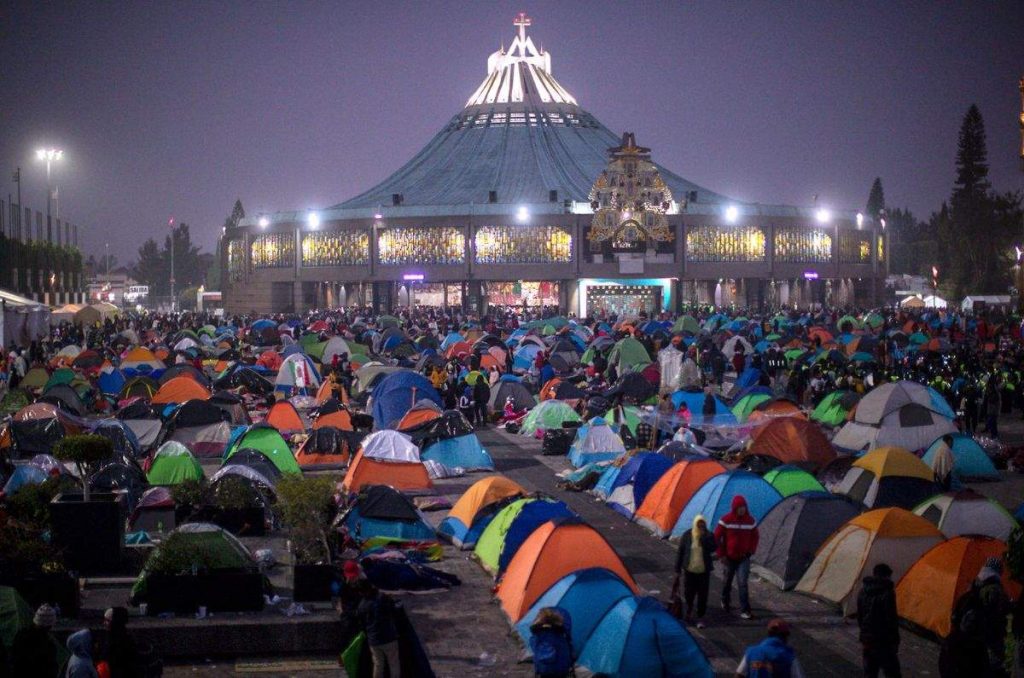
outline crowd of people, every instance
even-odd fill
[[[311,332],[323,340],[337,335],[362,346],[375,362],[421,371],[441,395],[445,410],[458,410],[476,427],[519,421],[525,413],[510,400],[494,404],[491,393],[509,373],[535,393],[557,379],[570,383],[583,396],[575,400],[584,415],[589,401],[601,402],[600,411],[631,401],[632,391],[620,387],[631,368],[607,349],[624,336],[637,340],[656,365],[659,352],[670,347],[683,353],[677,367],[652,380],[650,407],[671,423],[669,431],[640,426],[635,444],[642,447],[670,437],[701,443],[706,432],[688,426],[692,413],[669,398],[676,390],[704,392],[706,406],[752,368],[759,386],[808,410],[839,389],[863,394],[884,383],[903,379],[929,385],[949,403],[961,431],[1000,440],[999,419],[1024,415],[1024,350],[1018,320],[995,312],[982,318],[951,313],[823,309],[811,312],[783,311],[746,316],[741,312],[696,307],[685,313],[623,319],[613,317],[561,318],[552,307],[531,312],[513,306],[481,315],[458,308],[418,308],[382,315],[369,308],[321,310],[300,318],[282,315],[272,318],[276,336],[288,335],[293,341]],[[222,357],[212,343],[178,349],[168,339],[206,328],[233,327],[230,362],[257,365],[266,346],[248,330],[259,317],[243,315],[128,313],[88,328],[62,323],[41,340],[0,350],[0,394],[18,389],[32,368],[51,368],[65,346],[92,349],[112,365],[132,346],[167,350],[168,363],[188,363],[209,375],[212,359]],[[741,619],[753,618],[748,586],[751,558],[758,546],[758,527],[743,496],[734,497],[730,511],[713,526],[699,514],[678,546],[673,591],[683,620],[705,629],[712,573],[718,563],[722,570],[721,608],[731,613],[735,585]],[[943,675],[963,675],[968,667],[989,666],[989,675],[1001,675],[1007,618],[1024,629],[1000,583],[1004,564],[998,559],[986,563],[969,592],[956,604],[951,637],[943,644]],[[365,580],[355,562],[349,562],[338,595],[338,609],[346,626],[366,632],[376,675],[398,675],[397,643],[400,606]],[[857,602],[865,675],[899,676],[899,628],[890,566],[879,563],[864,582]],[[98,644],[87,629],[67,638],[67,676],[118,675],[138,675],[139,653],[126,630],[127,614],[122,607],[107,611],[105,641]],[[790,624],[777,618],[769,623],[767,639],[746,651],[736,675],[804,675],[789,644]],[[51,632],[56,613],[46,604],[37,610],[31,627],[19,632],[8,659],[18,676],[25,666],[50,666],[58,661],[59,647]],[[345,401],[362,406],[358,357],[340,352],[321,367]],[[511,346],[526,333],[578,342],[583,359],[569,360],[547,344],[524,359]],[[469,331],[498,338],[508,349],[496,353],[444,351],[448,336]],[[957,487],[949,455],[939,450],[935,476],[945,490]],[[117,406],[108,396],[89,400],[90,415],[110,414]],[[399,341],[389,343],[388,328],[400,329]]]

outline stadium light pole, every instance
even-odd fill
[[[169,218],[168,225],[171,230],[170,251],[170,277],[171,307],[171,312],[174,313],[176,309],[175,284],[174,258],[175,244],[175,239],[174,218]]]
[[[55,162],[63,159],[63,150],[50,148],[48,149],[38,149],[36,153],[37,159],[46,162],[47,188],[47,217],[49,222],[51,215],[51,205],[53,194],[53,189],[51,183],[51,165]]]

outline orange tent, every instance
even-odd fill
[[[744,456],[757,455],[773,457],[786,464],[794,464],[816,470],[822,468],[836,458],[836,453],[828,439],[817,425],[802,418],[794,417],[779,417],[755,430],[750,446]]]
[[[151,400],[152,404],[181,404],[193,399],[208,400],[211,396],[209,391],[189,376],[177,376],[164,383],[154,395]]]
[[[170,351],[167,347],[161,346],[153,349],[153,355],[161,361],[166,361],[170,356]]]
[[[472,344],[465,341],[461,341],[453,344],[446,350],[445,355],[446,358],[452,358],[457,357],[461,354],[472,354]]]
[[[335,381],[333,377],[329,377],[324,379],[317,391],[315,398],[318,405],[322,405],[333,397],[339,398],[341,403],[347,405],[349,402],[348,392]]]
[[[503,610],[513,623],[518,622],[540,596],[559,580],[571,573],[588,568],[604,568],[619,576],[626,585],[637,593],[638,587],[618,555],[601,534],[587,524],[575,521],[549,521],[536,529],[523,543],[511,560],[498,588],[497,597]]]
[[[806,419],[806,416],[794,402],[784,399],[769,401],[758,405],[750,414],[746,422],[759,425],[776,418],[785,417],[796,417]]]
[[[273,350],[267,350],[261,354],[257,361],[257,365],[273,371],[279,370],[283,362],[283,360],[280,354]]]
[[[518,484],[504,476],[494,475],[483,478],[472,485],[459,499],[452,508],[447,517],[460,520],[465,526],[471,526],[477,514],[484,508],[494,503],[513,496],[527,496],[527,491]]]
[[[292,403],[286,400],[282,400],[275,403],[270,409],[265,420],[266,423],[274,427],[280,432],[286,433],[305,431],[308,427],[306,423],[301,416]]]
[[[505,366],[504,361],[499,361],[494,355],[485,352],[481,355],[480,366],[482,370],[489,370],[493,367],[497,368],[500,372],[504,372]]]
[[[349,462],[350,450],[347,440],[335,428],[325,428],[319,431],[313,431],[302,444],[297,451],[295,457],[300,467],[307,467],[321,465],[341,466]]]
[[[897,609],[902,617],[945,638],[951,632],[951,616],[955,603],[968,590],[988,557],[1003,557],[1007,548],[1005,543],[995,538],[978,536],[959,536],[939,544],[923,555],[900,580],[896,588]],[[1009,577],[1002,577],[1003,588],[1012,600],[1021,594],[1021,587]]]
[[[561,384],[562,380],[560,377],[553,377],[543,385],[539,393],[539,397],[541,401],[547,400],[556,399],[556,395],[557,387]]]
[[[415,405],[405,414],[399,422],[396,428],[400,431],[408,431],[421,425],[439,418],[443,412],[433,403],[428,401],[427,403]]]
[[[655,483],[634,515],[635,521],[653,532],[656,536],[664,538],[670,534],[683,509],[697,491],[712,477],[725,472],[725,468],[718,461],[708,460],[683,461],[674,465]]]
[[[328,426],[337,428],[346,431],[353,431],[354,427],[352,423],[350,413],[344,409],[339,410],[318,417],[314,423],[312,428],[315,430]]]
[[[418,462],[387,462],[364,457],[361,451],[355,456],[344,478],[343,487],[347,492],[358,492],[364,486],[377,484],[390,486],[401,491],[429,490],[434,488],[424,465]]]
[[[815,326],[810,328],[807,333],[808,339],[812,341],[816,338],[820,340],[821,344],[826,344],[832,342],[834,339],[833,335],[824,328],[819,326]]]

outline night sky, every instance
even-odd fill
[[[958,126],[969,104],[978,103],[986,122],[992,183],[1000,190],[1021,190],[1018,79],[1024,72],[1024,6],[1019,2],[587,2],[212,2],[6,2],[0,3],[0,144],[4,197],[15,190],[9,171],[22,165],[24,203],[45,210],[45,172],[33,153],[41,144],[62,147],[67,159],[56,170],[62,213],[78,223],[85,253],[102,254],[105,241],[124,262],[147,236],[164,236],[168,216],[189,223],[197,241],[209,252],[237,196],[249,213],[331,206],[363,191],[404,163],[458,111],[486,75],[486,56],[514,36],[513,16],[522,9],[534,19],[529,35],[552,53],[554,75],[582,105],[613,131],[635,130],[639,144],[652,147],[656,160],[700,185],[744,200],[810,205],[815,193],[826,206],[863,210],[872,178],[882,176],[889,206],[908,206],[923,219],[950,194]]]

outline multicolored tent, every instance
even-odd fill
[[[905,449],[893,447],[887,447],[874,450],[855,461],[835,491],[848,496],[870,508],[893,506],[911,509],[935,493],[937,487],[934,481],[934,474],[922,461]]]
[[[928,520],[941,530],[946,537],[950,538],[963,535],[982,535],[1008,541],[1011,533],[1017,526],[1017,520],[998,502],[969,489],[956,492],[949,492],[931,497],[920,504],[914,509],[914,513]]]
[[[665,472],[652,487],[634,514],[635,521],[661,538],[668,536],[678,521],[680,513],[697,491],[712,477],[726,472],[725,466],[711,459],[703,460],[678,462]]]
[[[678,539],[689,532],[697,515],[703,515],[709,526],[717,525],[723,516],[730,511],[733,499],[741,495],[746,501],[749,513],[756,521],[762,519],[782,498],[778,491],[758,475],[746,471],[734,470],[712,476],[693,496],[683,509],[670,535],[670,539]]]

